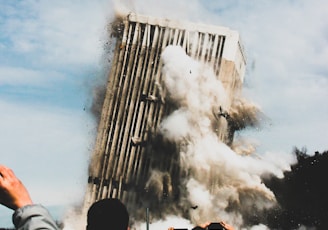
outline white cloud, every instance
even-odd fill
[[[0,108],[1,112],[0,117],[1,122],[0,127],[1,131],[0,144],[2,148],[1,163],[11,167],[28,187],[35,200],[46,204],[73,202],[74,198],[74,192],[78,192],[82,190],[86,184],[87,172],[87,160],[91,150],[94,136],[94,125],[90,120],[85,112],[78,112],[56,108],[26,105],[22,104],[9,104],[0,100]],[[53,194],[48,194],[51,190]]]
[[[141,14],[159,17],[166,17],[172,19],[199,21],[201,18],[203,12],[204,14],[202,2],[198,0],[179,1],[171,0],[162,1],[142,0],[135,1],[131,0],[114,0],[116,8],[123,9],[124,7],[126,12],[135,12]]]
[[[16,53],[25,56],[33,57],[36,59],[28,61],[35,66],[42,64],[48,67],[54,66],[58,68],[62,67],[67,68],[71,65],[90,65],[98,62],[102,51],[103,42],[101,37],[106,35],[106,17],[110,14],[110,10],[103,1],[53,1],[55,2],[28,0],[29,1],[19,2],[11,6],[7,4],[7,17],[4,17],[3,27],[1,31],[4,38],[8,39],[11,45],[7,51]]]
[[[96,128],[92,116],[79,104],[86,98],[91,97],[85,89],[84,83],[93,79],[98,73],[103,51],[103,46],[106,40],[106,23],[112,12],[107,0],[91,1],[43,1],[27,0],[25,1],[9,1],[1,4],[0,11],[0,63],[0,88],[1,92],[0,109],[0,125],[1,163],[10,166],[27,186],[35,202],[47,205],[67,205],[81,200],[87,182],[88,160],[92,151]],[[8,211],[8,221],[12,212]]]
[[[28,68],[18,67],[4,66],[0,66],[0,86],[9,85],[13,86],[18,85],[36,85],[40,86],[45,85],[47,84],[47,80],[51,79],[56,80],[60,80],[64,78],[64,74],[53,71],[49,71],[47,72],[45,71],[35,70]]]

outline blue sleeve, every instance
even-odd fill
[[[23,207],[16,210],[13,215],[13,223],[16,229],[19,230],[41,230],[39,229],[47,230],[45,229],[52,230],[57,230],[59,229],[57,225],[46,208],[41,205],[28,205]]]

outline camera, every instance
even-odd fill
[[[220,223],[212,222],[214,223],[210,223],[206,228],[203,228],[199,226],[195,226],[192,230],[226,230],[226,228],[224,228],[224,226]],[[172,230],[189,230],[186,228],[175,228]]]
[[[206,228],[206,230],[226,230],[226,228],[224,228],[224,226],[220,223],[210,223]]]

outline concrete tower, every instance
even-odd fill
[[[124,201],[130,210],[142,206],[148,205],[152,196],[161,197],[156,201],[161,202],[170,196],[170,202],[180,196],[179,192],[175,190],[175,185],[179,183],[179,161],[176,147],[164,142],[157,133],[160,122],[171,111],[174,106],[166,97],[166,91],[162,87],[162,67],[161,52],[169,45],[180,45],[190,57],[210,65],[217,77],[221,80],[229,98],[227,105],[214,112],[217,116],[218,128],[217,135],[223,142],[230,144],[233,138],[233,128],[229,126],[229,122],[227,118],[234,97],[239,94],[242,86],[246,63],[238,32],[222,27],[161,19],[134,14],[130,14],[124,18],[118,18],[114,24],[115,28],[113,32],[116,38],[116,46],[108,79],[107,90],[102,109],[96,142],[90,164],[88,184],[85,199],[85,208],[97,200],[107,197],[117,197]],[[162,192],[158,194],[151,194],[146,185],[149,175],[149,169],[156,167],[167,173],[162,174],[161,181]],[[161,146],[160,151],[167,151],[166,157],[156,156],[159,144]]]

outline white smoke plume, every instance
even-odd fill
[[[196,113],[211,113],[212,109],[220,105],[225,107],[227,102],[227,96],[221,82],[217,78],[209,66],[202,65],[195,60],[186,55],[185,51],[180,46],[167,46],[161,56],[164,65],[163,70],[165,76],[163,80],[169,92],[169,96],[183,108],[187,108],[189,112]]]
[[[165,138],[173,142],[179,147],[180,163],[186,197],[181,199],[181,204],[191,204],[195,206],[194,210],[190,211],[190,220],[194,225],[212,221],[226,221],[238,229],[243,226],[243,214],[254,210],[261,210],[271,207],[275,204],[275,195],[261,182],[261,176],[269,173],[281,177],[284,171],[289,169],[290,164],[295,160],[291,157],[288,159],[268,153],[260,156],[253,154],[244,155],[238,154],[220,140],[213,129],[212,120],[216,119],[213,115],[212,110],[220,105],[224,107],[227,102],[227,96],[221,83],[210,68],[194,60],[186,54],[180,46],[169,46],[162,52],[164,82],[171,100],[178,104],[178,108],[161,123],[161,131]],[[238,106],[233,112],[238,116]],[[253,228],[261,229],[261,225]]]

